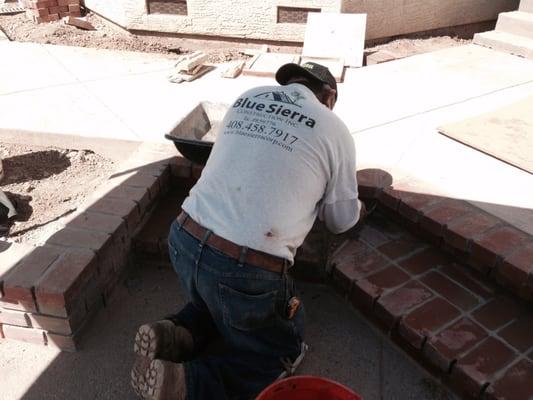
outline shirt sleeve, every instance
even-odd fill
[[[360,216],[361,204],[358,199],[353,199],[351,200],[339,201],[332,204],[324,204],[320,213],[319,218],[324,221],[328,230],[335,234],[343,233],[353,227],[358,221]]]
[[[352,137],[346,129],[342,142],[333,156],[330,165],[331,173],[319,211],[319,218],[326,223],[327,228],[334,233],[341,233],[349,229],[355,225],[359,219],[361,204],[358,198],[358,192],[356,175],[355,145]]]

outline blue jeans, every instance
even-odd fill
[[[196,348],[201,348],[219,335],[223,340],[229,355],[208,356],[184,363],[187,388],[187,400],[252,399],[284,371],[281,359],[294,360],[300,353],[302,340],[304,311],[301,305],[293,319],[287,319],[287,307],[289,299],[294,295],[294,286],[291,278],[286,274],[275,273],[247,264],[243,264],[215,249],[196,239],[174,222],[170,229],[169,240],[170,259],[189,297],[189,302],[174,318],[175,322],[187,328],[193,335]]]

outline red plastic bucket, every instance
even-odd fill
[[[262,391],[255,400],[362,400],[362,398],[350,389],[334,381],[324,378],[312,376],[295,376],[275,382]]]

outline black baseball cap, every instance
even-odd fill
[[[306,62],[301,65],[293,63],[286,64],[279,68],[275,76],[276,80],[279,84],[284,85],[292,78],[298,76],[308,78],[312,80],[317,80],[329,85],[333,89],[336,91],[335,99],[337,99],[338,93],[337,88],[337,84],[335,79],[327,67],[313,62]]]

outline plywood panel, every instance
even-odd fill
[[[363,54],[365,38],[366,24],[366,14],[313,13],[308,15],[308,21],[306,29],[302,55],[308,57],[335,58],[343,58],[346,66],[359,67],[363,66]]]
[[[533,96],[522,101],[496,111],[463,121],[438,128],[439,132],[447,136],[494,157],[533,174],[533,112]]]

